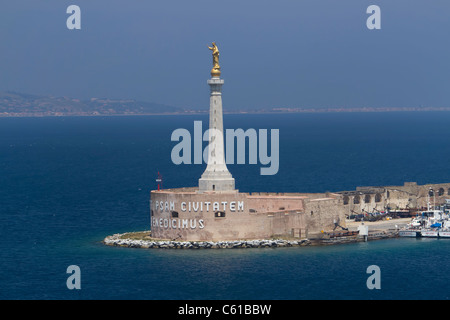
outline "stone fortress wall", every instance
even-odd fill
[[[446,199],[450,198],[450,183],[418,185],[416,182],[405,182],[403,186],[366,187],[357,187],[355,191],[344,191],[338,193],[341,195],[345,213],[347,215],[381,211],[392,210],[419,210],[427,208],[429,199],[432,206],[435,201],[436,204],[443,204]]]
[[[213,241],[267,239],[278,237],[303,239],[319,234],[323,231],[330,232],[339,226],[346,227],[345,221],[348,215],[390,210],[419,210],[427,207],[428,200],[440,204],[450,197],[450,183],[418,185],[413,182],[408,182],[401,186],[369,187],[358,187],[353,191],[345,191],[334,193],[241,193],[236,190],[232,192],[209,192],[199,193],[197,187],[151,191],[150,214],[152,237],[159,239],[195,241]],[[435,197],[427,197],[434,193]]]
[[[230,240],[269,239],[275,237],[298,238],[306,238],[314,233],[319,233],[323,230],[329,230],[334,228],[335,222],[340,221],[345,227],[345,220],[344,211],[337,205],[343,201],[340,194],[312,194],[280,193],[239,193],[238,191],[223,193],[210,192],[202,193],[197,192],[195,188],[184,188],[156,191],[151,191],[150,214],[152,237],[160,239],[196,241],[215,241]]]

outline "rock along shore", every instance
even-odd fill
[[[211,241],[175,241],[167,240],[145,239],[137,239],[127,238],[127,235],[131,235],[133,233],[126,233],[124,234],[116,234],[106,237],[103,241],[104,244],[112,246],[116,246],[136,248],[153,248],[176,249],[210,249],[233,248],[257,248],[280,247],[306,246],[311,244],[311,241],[307,239],[297,240],[285,240],[281,239],[265,240],[247,240],[225,241],[219,241],[215,242]]]
[[[343,236],[308,239],[289,240],[281,239],[240,240],[228,241],[187,241],[165,240],[153,239],[150,235],[150,231],[140,232],[132,232],[120,234],[116,234],[106,237],[103,241],[104,245],[137,248],[148,248],[171,249],[213,249],[254,248],[296,247],[314,245],[330,245],[350,243],[383,239],[398,237],[398,232],[393,230],[379,230],[369,233],[368,239],[358,236]]]

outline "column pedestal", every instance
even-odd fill
[[[227,192],[235,190],[235,181],[231,174],[228,170],[225,163],[224,142],[223,117],[222,106],[222,100],[221,91],[224,81],[218,77],[214,77],[207,81],[210,86],[211,91],[210,98],[209,138],[208,151],[208,158],[207,167],[199,180],[199,193],[210,191],[219,192]]]

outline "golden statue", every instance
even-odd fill
[[[213,61],[213,67],[211,71],[211,76],[214,77],[219,77],[221,73],[220,71],[219,58],[219,52],[218,48],[215,43],[216,42],[212,42],[212,47],[207,46],[211,51],[212,49]]]

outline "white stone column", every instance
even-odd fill
[[[210,86],[211,91],[210,96],[210,107],[209,130],[208,159],[207,167],[199,180],[199,192],[211,191],[220,192],[235,191],[235,183],[234,179],[228,170],[225,163],[223,119],[222,104],[222,96],[221,92],[224,81],[218,77],[214,77],[207,81]]]

